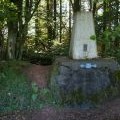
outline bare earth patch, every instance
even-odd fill
[[[49,75],[52,66],[48,66],[36,65],[34,64],[30,66],[24,70],[25,73],[29,79],[37,83],[37,85],[41,88],[43,88],[47,87],[47,83],[50,76],[49,77],[50,73]]]
[[[116,99],[106,103],[99,108],[95,109],[87,110],[81,110],[77,108],[60,108],[60,109],[49,106],[47,106],[40,110],[24,111],[17,111],[13,113],[5,114],[0,114],[0,120],[120,120],[120,98]],[[49,77],[50,69],[51,71],[51,66],[50,66],[32,65],[31,66],[25,69],[25,73],[28,77],[29,79],[34,81],[37,83],[39,87],[43,88],[47,86],[47,81]]]

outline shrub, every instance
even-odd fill
[[[34,53],[28,54],[28,58],[27,55],[25,59],[24,57],[24,59],[29,61],[34,64],[48,65],[51,65],[53,63],[54,59],[55,58],[53,54],[49,52],[45,52],[47,53]]]
[[[98,39],[97,37],[98,43],[98,45],[100,49],[100,51],[98,51],[102,57],[114,57],[118,59],[120,59],[120,45],[119,47],[120,41],[120,33],[119,35],[120,31],[120,25],[115,28],[116,29],[110,30],[108,29],[103,32],[103,34],[99,35]]]

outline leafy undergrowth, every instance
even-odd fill
[[[55,104],[54,99],[54,98],[51,93],[51,91],[47,88],[42,89],[38,88],[38,86],[33,82],[32,82],[25,77],[22,72],[21,72],[23,68],[28,66],[29,64],[25,62],[21,61],[9,61],[7,62],[3,61],[5,62],[0,62],[0,112],[9,112],[19,110],[25,110],[38,109],[43,107],[44,105],[49,104]]]

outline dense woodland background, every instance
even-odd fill
[[[80,5],[78,4],[79,0],[0,0],[0,60],[7,59],[11,60],[16,59],[29,60],[33,62],[39,61],[46,62],[42,64],[49,64],[54,60],[54,56],[65,55],[69,55],[69,44],[71,36],[73,20],[73,14],[78,11]],[[96,36],[91,36],[93,40],[97,40],[98,48],[99,55],[103,57],[113,57],[120,58],[120,0],[94,0],[93,5],[93,13],[95,24]]]

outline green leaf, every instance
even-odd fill
[[[91,40],[96,40],[96,35],[93,35],[91,36],[90,37]]]
[[[37,94],[33,94],[32,96],[32,100],[35,101],[37,98]]]
[[[33,81],[32,86],[33,92],[36,93],[38,92],[38,87],[36,83],[34,82]]]

